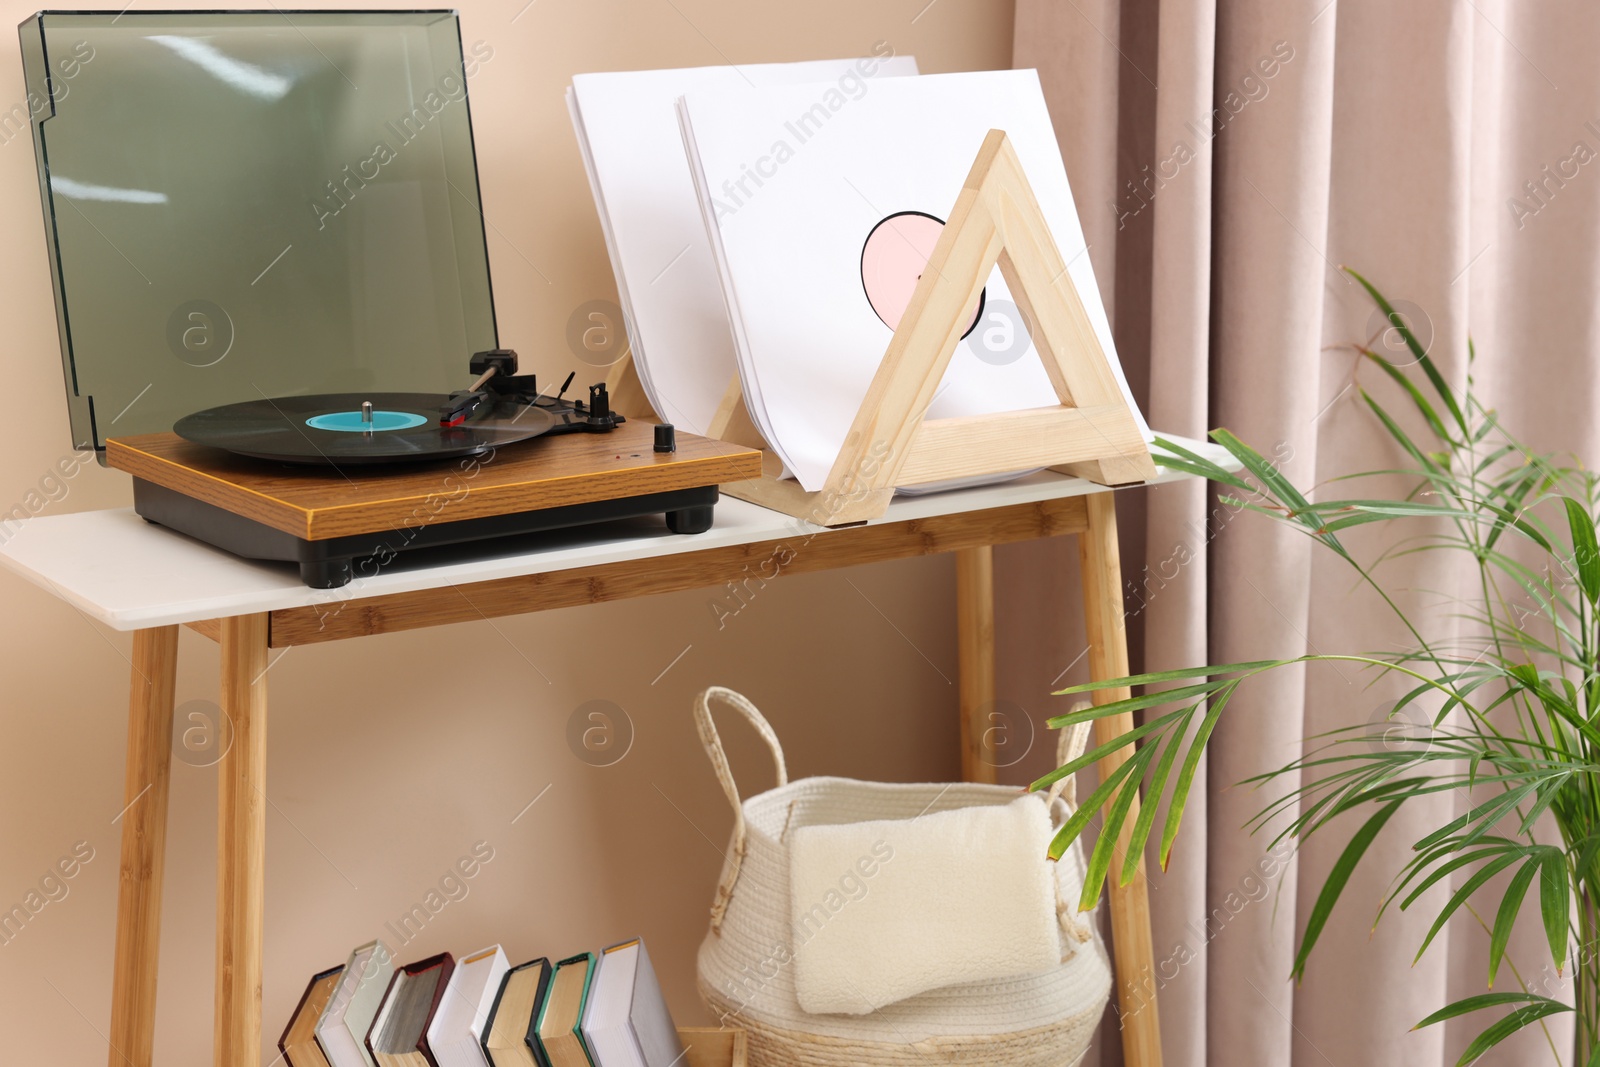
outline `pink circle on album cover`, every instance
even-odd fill
[[[897,328],[911,300],[917,285],[944,227],[942,220],[922,212],[908,211],[888,216],[876,224],[868,235],[861,254],[861,272],[863,289],[876,315],[892,330]],[[963,337],[976,326],[980,318],[986,293],[980,292]]]

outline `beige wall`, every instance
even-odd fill
[[[476,841],[488,841],[495,856],[401,956],[467,951],[499,939],[514,958],[571,953],[637,932],[649,938],[676,1012],[690,1022],[702,1014],[692,987],[693,959],[731,820],[690,728],[690,695],[713,681],[745,690],[765,708],[788,743],[791,770],[907,780],[955,776],[953,592],[948,558],[789,579],[767,588],[719,633],[703,592],[292,651],[271,669],[265,1030],[274,1042],[307,979],[402,914]],[[767,3],[719,0],[534,0],[515,20],[523,0],[468,0],[463,38],[495,49],[471,87],[502,337],[545,375],[577,368],[563,341],[571,309],[615,291],[561,94],[573,72],[865,54],[880,39],[935,72],[1009,65],[1012,27],[1011,0]],[[0,572],[0,911],[21,900],[58,859],[84,840],[95,856],[0,954],[0,1059],[14,1064],[103,1064],[108,1016],[129,643],[33,587]],[[0,146],[0,285],[5,343],[0,392],[9,401],[0,440],[0,512],[22,499],[69,446],[31,145],[21,138]],[[157,1045],[162,1067],[210,1062],[215,771],[175,763]],[[591,697],[615,700],[636,724],[635,747],[618,765],[598,770],[576,760],[564,740],[569,714]],[[94,468],[76,477],[52,513],[128,504],[126,477]],[[216,656],[208,641],[183,634],[179,702],[215,697]],[[0,45],[0,107],[24,98],[16,48]],[[736,729],[735,765],[748,785],[764,785],[770,770]],[[5,23],[18,23],[34,6],[7,0]],[[547,785],[550,791],[513,825],[511,820]]]

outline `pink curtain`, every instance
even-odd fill
[[[1477,343],[1477,388],[1532,445],[1599,459],[1596,314],[1600,240],[1600,8],[1578,3],[1519,5],[1497,0],[1237,0],[1018,0],[1014,65],[1040,69],[1124,363],[1153,427],[1196,438],[1221,425],[1273,453],[1299,485],[1393,462],[1378,428],[1354,395],[1349,343],[1377,333],[1367,297],[1336,268],[1349,264],[1397,300],[1431,340],[1431,355],[1464,384],[1468,330]],[[1391,913],[1370,933],[1377,900],[1417,838],[1455,803],[1395,819],[1356,874],[1298,989],[1288,979],[1298,934],[1321,882],[1353,826],[1334,825],[1293,855],[1242,828],[1265,798],[1235,782],[1293,759],[1312,733],[1371,720],[1393,694],[1364,689],[1365,679],[1323,669],[1271,675],[1232,703],[1213,743],[1168,872],[1151,875],[1160,1008],[1166,1064],[1431,1067],[1452,1064],[1489,1016],[1409,1032],[1431,1010],[1486,988],[1487,934],[1468,918],[1410,965],[1434,912]],[[1135,669],[1381,647],[1388,638],[1378,607],[1352,591],[1351,575],[1255,515],[1233,516],[1199,484],[1128,493],[1119,499]],[[1039,694],[1083,676],[1081,630],[1030,627],[1076,596],[1070,552],[1049,544],[1006,549],[998,559],[1003,691],[1037,720],[1063,709]],[[1504,1044],[1484,1064],[1570,1062],[1571,1026],[1560,1017]],[[1528,981],[1563,996],[1530,915],[1510,949]],[[1434,569],[1387,574],[1414,610],[1456,576]],[[1122,1062],[1113,1019],[1092,1062]],[[1048,763],[1039,750],[1010,772],[1019,782]]]

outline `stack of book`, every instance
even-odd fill
[[[458,960],[447,952],[397,967],[385,945],[375,941],[355,949],[345,964],[313,975],[278,1044],[289,1067],[673,1067],[685,1054],[642,939],[635,939],[606,948],[600,955],[587,951],[552,964],[544,957],[513,967],[499,944]]]

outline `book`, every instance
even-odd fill
[[[552,969],[547,959],[542,957],[510,969],[502,979],[482,1035],[482,1048],[491,1067],[551,1067],[536,1033],[539,1012],[549,988]]]
[[[480,1043],[486,1021],[502,979],[509,969],[509,962],[501,946],[497,944],[467,956],[457,962],[437,1011],[427,1031],[428,1044],[439,1067],[489,1067]]]
[[[316,1025],[316,1039],[330,1067],[376,1067],[364,1043],[364,1039],[374,1020],[394,973],[393,956],[383,943],[375,940],[353,950],[345,966],[335,993]]]
[[[594,972],[595,955],[586,952],[561,961],[556,966],[537,1027],[537,1037],[552,1067],[596,1067],[582,1033],[581,1025]]]
[[[581,1025],[592,1057],[600,1067],[673,1067],[685,1054],[642,938],[607,947],[601,955]]]
[[[378,1067],[440,1067],[432,1052],[428,1039],[428,1028],[437,1012],[455,965],[453,957],[447,952],[404,966],[394,973],[382,1004],[366,1037],[366,1045]]]
[[[740,381],[751,418],[782,463],[807,492],[823,487],[986,135],[994,128],[1005,131],[1036,196],[1097,339],[1148,438],[1119,364],[1059,146],[1035,70],[1010,70],[879,79],[862,98],[818,111],[813,86],[760,86],[728,94],[690,90],[678,101],[680,123],[734,336]],[[997,267],[986,277],[984,290],[925,415],[929,420],[1055,406],[1060,402],[1028,333],[1026,320]]]
[[[729,321],[674,111],[677,98],[686,92],[739,93],[753,85],[813,83],[812,95],[820,99],[831,89],[840,101],[869,92],[876,80],[917,74],[916,60],[881,48],[856,59],[579,74],[567,91],[568,105],[615,276],[627,337],[621,337],[622,323],[606,323],[603,316],[579,323],[567,336],[575,349],[590,336],[605,347],[593,355],[611,361],[628,345],[643,388],[659,418],[703,435],[737,370]]]
[[[308,984],[278,1044],[280,1051],[291,1067],[331,1067],[316,1039],[316,1026],[333,996],[345,968],[342,964],[314,975]]]

